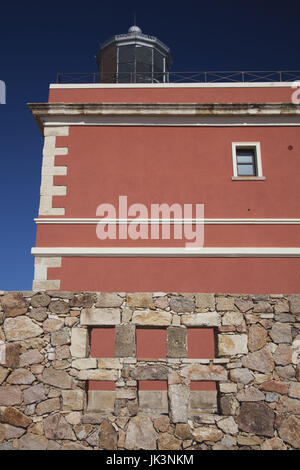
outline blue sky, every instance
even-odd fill
[[[155,35],[171,48],[173,59],[173,71],[236,70],[299,70],[299,33],[300,1],[275,2],[270,0],[245,2],[225,0],[196,1],[190,0],[178,2],[174,0],[152,1],[121,1],[107,2],[91,0],[80,2],[66,0],[46,2],[36,1],[13,1],[1,3],[0,54],[0,79],[5,81],[7,89],[7,104],[0,106],[0,221],[0,290],[31,290],[33,274],[33,259],[29,251],[35,243],[35,225],[33,220],[38,210],[42,147],[42,137],[25,103],[47,101],[49,83],[55,82],[57,72],[96,72],[95,56],[99,45],[114,34],[124,33],[133,22],[134,10],[137,17],[137,23],[145,34]]]

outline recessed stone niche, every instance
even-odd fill
[[[89,380],[88,391],[87,410],[93,412],[110,413],[129,402],[134,402],[139,413],[152,415],[169,414],[169,403],[171,399],[168,392],[168,379],[173,367],[177,367],[184,363],[191,364],[195,362],[208,362],[215,357],[215,333],[213,328],[191,328],[172,326],[165,328],[137,328],[133,323],[126,323],[114,327],[90,328],[90,356],[97,361],[98,369],[90,376],[93,380]],[[215,382],[201,381],[187,381],[186,408],[191,416],[206,412],[217,413],[217,390]],[[120,373],[115,382],[110,380],[114,375],[117,369]],[[124,388],[124,379],[129,374],[128,386]],[[135,373],[136,369],[141,371],[140,375]],[[132,374],[128,371],[131,366]],[[159,364],[156,368],[155,363]]]

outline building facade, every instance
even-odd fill
[[[29,105],[44,137],[40,206],[38,216],[36,245],[32,251],[35,258],[34,289],[78,291],[206,292],[297,293],[300,288],[300,157],[300,106],[291,100],[295,90],[289,81],[256,82],[176,83],[168,82],[165,67],[160,80],[137,80],[133,83],[123,83],[121,79],[111,83],[73,84],[51,84],[48,102]],[[173,235],[184,220],[193,234],[201,224],[201,242],[191,240],[183,229],[181,238]],[[130,220],[138,215],[143,219],[140,225],[130,226]],[[197,204],[202,206],[201,218],[195,210]],[[184,212],[185,205],[192,207],[192,213]],[[105,216],[109,218],[108,224],[98,221]],[[162,230],[170,223],[170,235]],[[154,237],[150,227],[157,229]],[[153,204],[158,212],[152,212]]]

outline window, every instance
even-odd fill
[[[260,143],[254,142],[234,142],[232,145],[233,171],[233,180],[253,179],[258,180],[264,180],[265,178],[262,173],[262,167],[261,158]]]
[[[255,149],[253,148],[237,148],[236,154],[237,162],[237,170],[238,176],[257,176],[256,171],[256,160]]]

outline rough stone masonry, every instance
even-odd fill
[[[59,450],[136,449],[263,450],[300,449],[300,295],[258,295],[135,293],[7,292],[0,291],[0,450],[23,449]],[[136,358],[135,327],[161,327],[167,330],[167,358],[142,362]],[[216,335],[216,357],[212,359],[188,359],[186,353],[186,328],[214,328]],[[137,387],[140,380],[167,380],[167,410],[160,414],[142,411]],[[192,380],[217,382],[218,409],[192,415],[189,410],[190,384]],[[110,381],[115,382],[114,407],[103,412],[91,412],[88,407],[87,380]],[[90,358],[90,328],[95,327],[108,327],[113,325],[116,329],[115,358]]]

